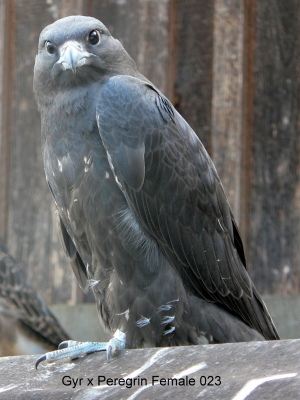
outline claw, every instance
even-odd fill
[[[58,347],[59,350],[64,348],[68,348],[69,346],[68,341],[63,341],[65,342],[61,342]]]
[[[106,350],[107,360],[109,363],[111,354],[112,346],[110,345],[108,345]]]
[[[115,333],[113,338],[109,340],[106,347],[107,357],[107,361],[110,361],[110,357],[113,356],[116,350],[122,350],[125,348],[126,344],[126,334],[121,331],[118,329]]]
[[[46,355],[44,355],[40,356],[36,361],[35,366],[36,370],[38,366],[41,362],[46,360]]]
[[[70,340],[66,340],[68,341],[64,341],[59,344],[58,348],[59,350],[62,349],[76,346],[82,344],[83,342],[76,341]]]

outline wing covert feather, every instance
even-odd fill
[[[84,292],[87,293],[88,289],[87,275],[86,268],[76,248],[74,243],[66,229],[59,215],[58,217],[58,234],[63,248],[68,259],[70,263],[75,276],[79,285]]]

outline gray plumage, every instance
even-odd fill
[[[21,268],[9,254],[3,241],[0,237],[0,356],[12,356],[24,354],[39,354],[45,351],[54,350],[63,341],[70,338],[69,336],[60,325],[58,321],[46,306],[39,298],[32,288],[27,284],[22,274]]]
[[[34,87],[42,121],[42,143],[46,177],[58,210],[62,242],[80,286],[86,291],[89,284],[94,293],[101,322],[113,335],[117,329],[126,333],[127,348],[194,344],[206,342],[229,342],[280,338],[265,306],[246,270],[242,241],[221,183],[212,161],[197,136],[164,95],[138,71],[135,64],[118,40],[114,39],[102,22],[90,17],[72,16],[60,20],[45,28],[40,36],[38,53],[35,64]]]

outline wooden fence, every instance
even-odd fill
[[[299,293],[300,271],[300,109],[300,0],[97,0],[0,0],[0,234],[6,239],[9,249],[17,260],[22,260],[28,280],[49,303],[65,302],[72,304],[85,300],[77,286],[70,267],[65,259],[57,238],[55,208],[45,181],[40,144],[40,120],[32,87],[33,70],[39,33],[48,24],[61,17],[77,14],[91,15],[100,19],[121,42],[137,63],[140,70],[166,94],[198,134],[214,160],[238,222],[245,244],[250,272],[258,289],[264,293]]]

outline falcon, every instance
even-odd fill
[[[93,17],[71,16],[59,20],[46,27],[40,35],[34,71],[34,89],[41,117],[42,144],[45,174],[58,211],[60,237],[79,284],[85,292],[90,287],[94,294],[101,323],[113,336],[109,343],[91,344],[67,342],[58,353],[43,355],[37,362],[94,351],[106,350],[108,359],[117,349],[133,348],[280,339],[264,303],[247,272],[242,241],[222,185],[213,163],[197,135],[164,95],[146,78],[139,72],[136,65],[118,40],[114,39],[103,23]]]
[[[36,354],[50,350],[54,350],[61,342],[66,340],[69,336],[60,325],[58,321],[29,285],[27,285],[20,268],[13,258],[10,256],[2,238],[0,238],[0,356],[10,356]]]

